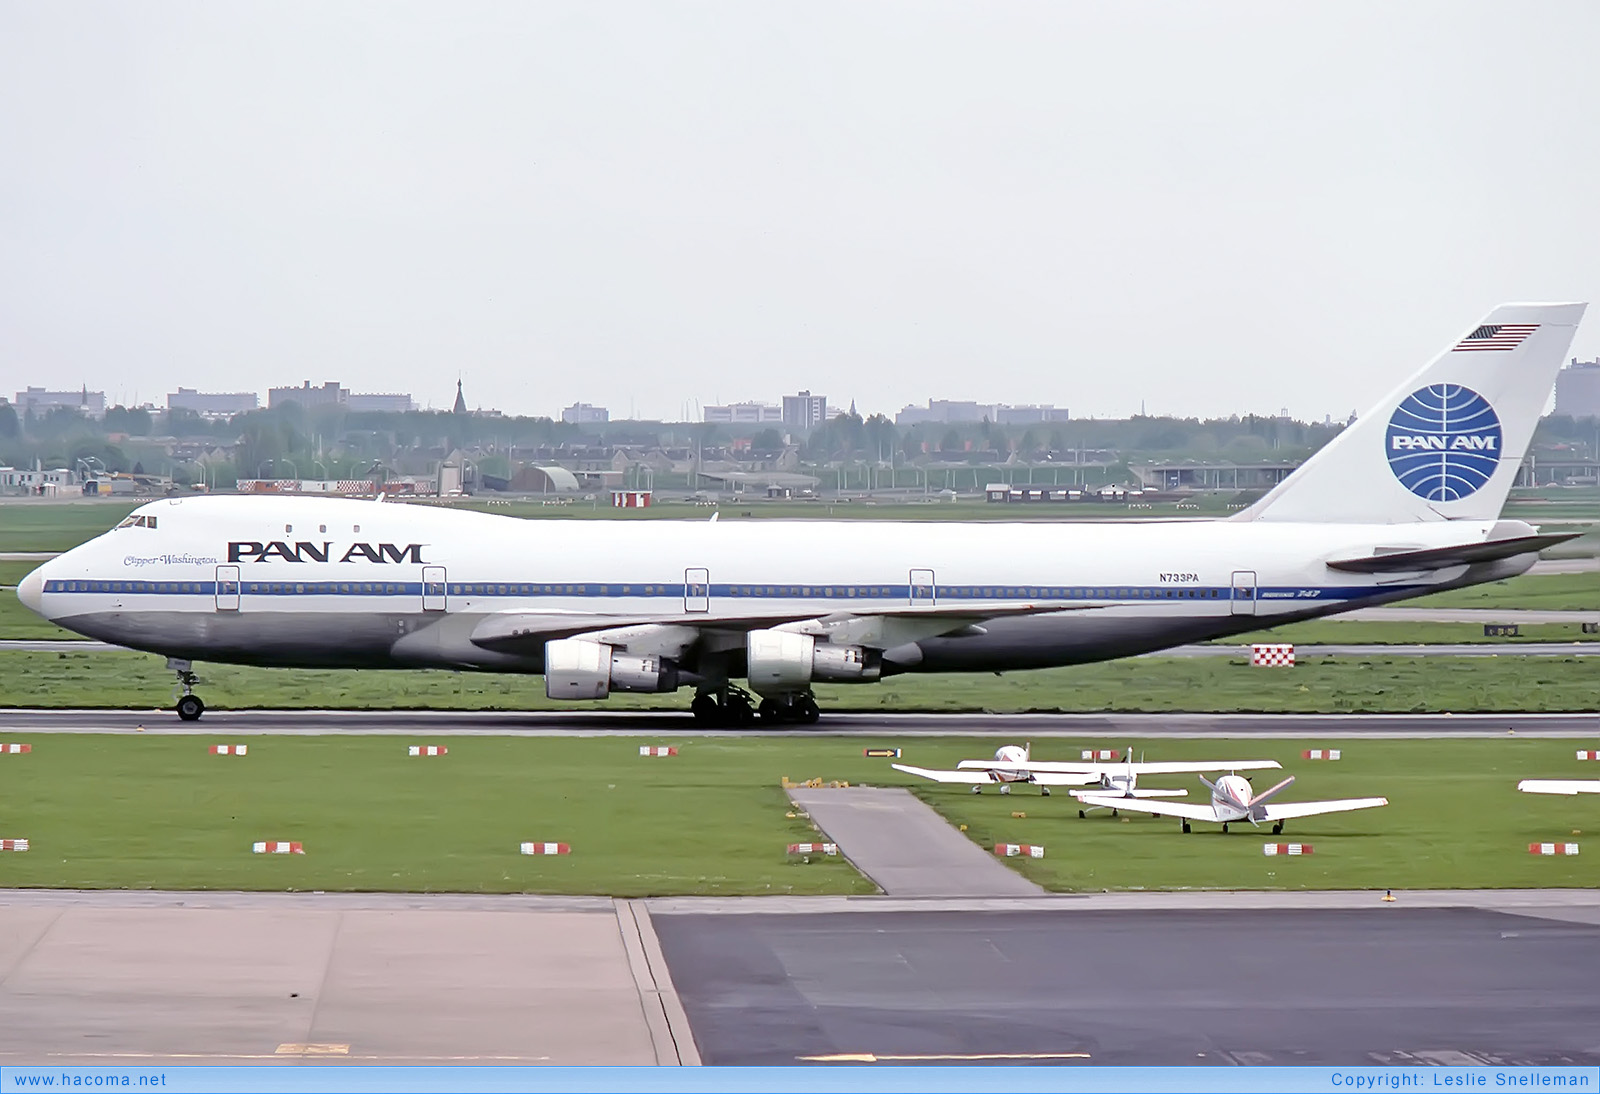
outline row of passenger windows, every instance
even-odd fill
[[[1053,599],[1216,599],[1226,595],[1228,590],[1188,588],[939,587],[936,595],[948,599],[983,599],[1025,597]],[[512,596],[547,595],[681,595],[685,587],[665,585],[554,585],[469,583],[452,586],[453,595]],[[414,585],[387,583],[268,583],[223,581],[224,592],[238,589],[257,595],[328,594],[394,595],[417,591]],[[896,598],[907,595],[902,586],[840,587],[784,586],[729,586],[726,595],[737,597],[837,597]],[[211,593],[211,583],[185,582],[137,582],[71,581],[59,583],[63,592]],[[936,589],[918,584],[912,591],[918,599],[932,599]],[[691,595],[705,596],[710,592],[704,584],[691,584],[686,588]],[[442,584],[429,582],[429,593],[444,593]],[[1254,590],[1242,589],[1235,594],[1249,599]]]

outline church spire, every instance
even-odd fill
[[[453,408],[453,413],[458,414],[467,414],[467,408],[462,389],[462,382],[458,377],[457,392]]]

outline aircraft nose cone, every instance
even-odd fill
[[[43,566],[34,570],[24,577],[17,588],[17,595],[22,604],[34,612],[42,615],[42,594],[44,586]]]

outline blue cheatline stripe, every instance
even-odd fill
[[[716,584],[583,582],[563,583],[497,582],[456,582],[444,583],[409,581],[257,581],[222,582],[224,595],[283,597],[307,596],[416,597],[427,595],[534,599],[559,598],[691,598],[817,600],[1027,602],[1231,601],[1252,599],[1249,595],[1229,587],[1110,585],[938,585],[933,587],[896,584]],[[217,581],[49,580],[43,592],[148,595],[217,595]],[[1381,594],[1424,590],[1426,586],[1257,587],[1254,599],[1269,602],[1356,600]]]

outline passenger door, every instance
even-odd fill
[[[447,585],[446,568],[442,566],[424,566],[422,574],[422,611],[445,611],[447,607]]]
[[[689,568],[685,570],[684,593],[684,611],[690,613],[709,613],[710,586],[708,568]]]
[[[1258,596],[1257,577],[1255,571],[1235,571],[1232,575],[1230,602],[1231,615],[1255,615]]]
[[[930,569],[912,569],[909,574],[909,602],[913,605],[931,605],[936,603],[937,589],[934,570]]]
[[[216,567],[215,584],[215,606],[217,611],[238,611],[240,607],[240,568],[236,565],[220,565]]]

